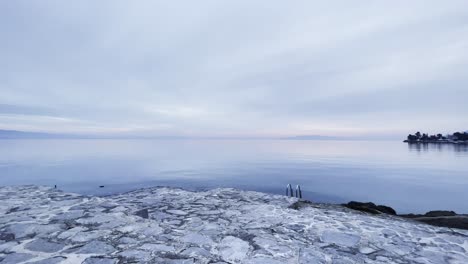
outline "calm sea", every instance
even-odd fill
[[[151,186],[174,186],[197,190],[218,187],[229,187],[283,194],[288,183],[301,186],[305,198],[320,202],[370,201],[391,206],[400,213],[421,212],[438,209],[446,209],[468,214],[468,146],[444,145],[409,145],[396,141],[325,141],[273,140],[0,140],[0,185],[37,184],[55,186],[63,190],[87,194],[103,195]]]

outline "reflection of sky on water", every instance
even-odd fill
[[[468,212],[468,208],[464,201],[468,200],[468,147],[461,145],[439,144],[406,144],[399,142],[327,141],[247,140],[243,141],[199,140],[174,140],[170,141],[154,140],[0,140],[0,184],[35,184],[58,185],[64,190],[84,193],[105,194],[130,190],[135,188],[159,185],[167,185],[195,189],[218,187],[232,187],[283,194],[287,183],[300,184],[306,198],[317,201],[340,202],[351,200],[370,201],[391,205],[401,212],[437,209],[451,209],[460,212]],[[98,185],[106,185],[102,190]]]

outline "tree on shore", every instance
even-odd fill
[[[417,139],[420,139],[421,138],[421,134],[418,130],[418,132],[416,132],[415,137],[416,135]]]
[[[455,132],[453,135],[456,140],[465,141],[467,141],[468,139],[468,133],[464,132],[463,133],[459,132]]]
[[[426,141],[432,141],[447,140],[447,138],[458,141],[468,141],[468,133],[466,132],[456,132],[451,135],[450,134],[446,137],[441,134],[441,133],[434,135],[430,135],[427,133],[422,133],[422,135],[419,131],[414,134],[409,134],[406,139],[410,142],[421,141],[425,142]]]

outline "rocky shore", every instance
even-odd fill
[[[371,215],[336,205],[314,204],[283,196],[229,189],[218,189],[202,192],[194,192],[171,188],[151,188],[105,197],[91,197],[61,192],[47,187],[23,186],[19,187],[0,187],[0,263],[103,263],[318,263],[468,263],[468,231],[427,225],[388,214]]]
[[[468,230],[468,215],[464,214],[458,214],[452,211],[447,211],[440,210],[436,211],[430,211],[424,214],[401,214],[397,216],[410,219],[432,225],[437,226],[463,229]],[[383,205],[375,205],[374,203],[368,202],[365,203],[353,201],[342,205],[351,209],[368,213],[373,214],[381,214],[398,215],[393,208]]]

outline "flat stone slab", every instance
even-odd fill
[[[96,264],[133,263],[367,263],[468,263],[468,231],[432,226],[388,215],[368,215],[335,205],[301,203],[301,206],[290,206],[297,203],[298,199],[268,194],[228,189],[217,189],[201,192],[195,192],[171,188],[151,188],[105,197],[94,197],[65,193],[52,188],[37,186],[0,187],[0,263],[73,263]]]
[[[342,231],[331,231],[327,230],[322,233],[321,237],[321,241],[326,242],[324,243],[329,243],[346,247],[352,247],[358,244],[361,238],[359,234],[352,234],[346,233]]]
[[[25,249],[32,251],[44,252],[49,253],[55,252],[59,251],[64,248],[64,245],[59,243],[50,242],[46,240],[42,239],[35,239],[24,246]]]

